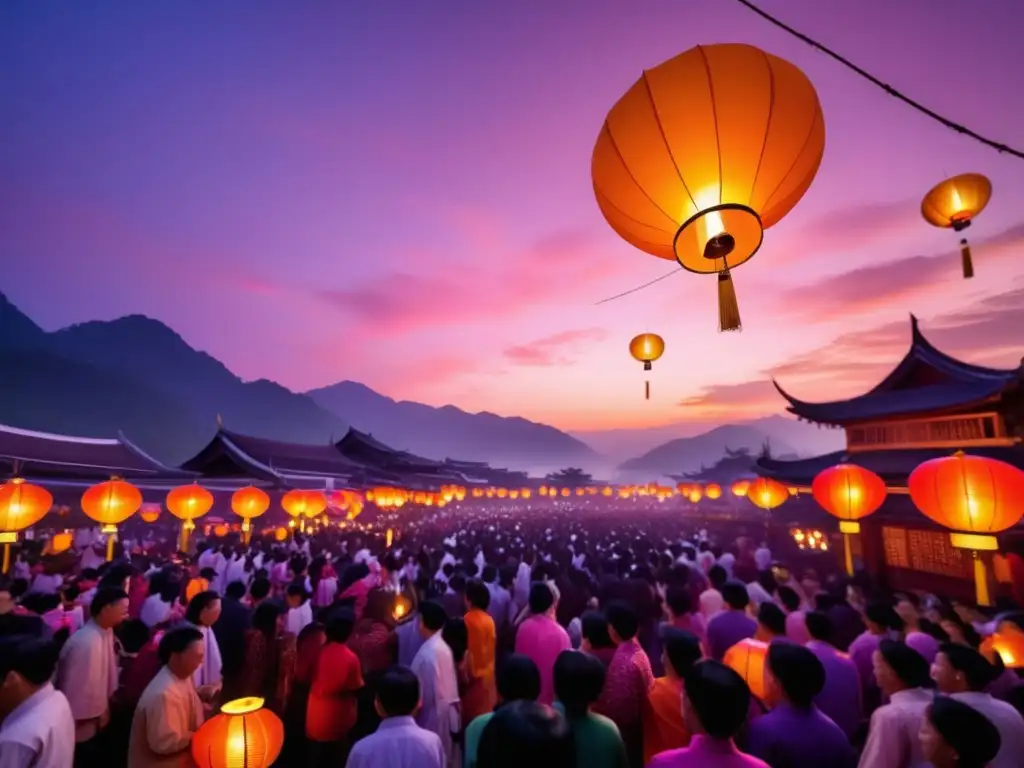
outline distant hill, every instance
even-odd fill
[[[306,393],[319,406],[360,430],[372,431],[375,437],[392,446],[432,458],[458,458],[487,457],[493,463],[518,467],[561,466],[560,462],[586,460],[595,457],[593,450],[584,443],[553,427],[517,417],[503,417],[489,412],[469,413],[451,405],[435,407],[409,401],[396,401],[356,382],[344,381],[334,385],[310,391]]]
[[[831,441],[831,445],[819,437],[810,449],[803,437],[807,432],[807,426],[789,418],[776,416],[753,422],[719,426],[698,435],[671,440],[619,465],[620,472],[627,473],[671,475],[699,472],[702,467],[710,467],[720,460],[727,451],[745,449],[756,455],[767,441],[770,445],[773,455],[780,458],[793,458],[829,452],[841,448],[843,441],[842,432],[822,431]]]
[[[317,443],[340,437],[351,424],[398,448],[435,458],[484,460],[521,467],[579,462],[595,455],[587,445],[552,427],[516,418],[503,418],[490,413],[470,414],[451,406],[440,408],[409,402],[397,402],[355,382],[345,382],[307,394],[295,393],[269,380],[243,381],[212,356],[191,347],[174,331],[159,321],[139,315],[79,324],[48,334],[0,294],[0,422],[24,428],[102,437],[122,433],[146,451],[168,463],[178,464],[195,452],[215,433],[217,415],[234,431],[287,441]]]

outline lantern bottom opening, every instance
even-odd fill
[[[860,523],[858,521],[842,520],[839,523],[839,531],[844,534],[856,534],[860,533],[861,529]]]
[[[953,547],[978,551],[998,551],[999,547],[997,538],[995,536],[969,533],[950,533],[950,541]]]
[[[714,274],[739,266],[755,255],[763,241],[763,228],[761,219],[757,212],[748,206],[736,203],[723,203],[703,209],[685,221],[676,232],[673,242],[673,252],[679,264],[688,271],[700,274]]]

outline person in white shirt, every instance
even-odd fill
[[[286,630],[297,637],[305,627],[312,623],[314,618],[312,607],[309,600],[309,595],[304,585],[293,583],[288,586],[286,591],[288,610],[286,616]]]
[[[1001,747],[999,731],[983,714],[968,705],[947,696],[936,696],[928,708],[919,735],[924,756],[933,768],[972,768],[995,765],[994,760]]]
[[[419,680],[409,668],[395,666],[387,670],[378,683],[374,709],[383,719],[375,733],[357,742],[348,757],[345,768],[444,768],[446,759],[444,749],[438,735],[419,726],[414,718],[421,705]]]
[[[57,661],[57,650],[51,641],[24,635],[12,635],[0,639],[0,763],[5,768],[72,768],[74,761],[75,739],[75,721],[66,697],[51,684]]]
[[[943,643],[932,666],[932,675],[940,692],[968,705],[982,714],[995,726],[999,733],[1001,745],[995,757],[989,764],[990,768],[1024,768],[1024,717],[1009,703],[999,700],[984,691],[988,684],[998,676],[999,672],[976,650],[968,646]]]
[[[460,701],[454,661],[452,651],[441,636],[447,617],[441,604],[427,601],[419,606],[419,629],[425,639],[412,662],[411,669],[419,680],[422,702],[417,718],[419,725],[435,733],[441,741],[447,764],[455,766],[457,753],[452,737],[461,731],[459,712]]]

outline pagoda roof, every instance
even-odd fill
[[[905,487],[910,473],[924,461],[951,455],[949,449],[936,448],[932,449],[901,449],[855,452],[839,451],[811,458],[788,461],[763,457],[757,461],[755,468],[759,475],[773,478],[787,485],[810,486],[817,474],[830,467],[842,463],[858,465],[879,475],[891,487]],[[1000,460],[1024,470],[1024,445],[979,447],[970,449],[969,454]]]
[[[166,466],[137,447],[122,434],[115,438],[82,437],[28,430],[0,424],[0,471],[12,475],[92,480],[103,481],[115,476],[127,479],[153,477],[184,477],[187,473]]]
[[[353,460],[380,465],[390,469],[405,471],[425,470],[443,472],[446,463],[415,455],[409,452],[397,450],[374,438],[372,434],[363,432],[350,427],[344,436],[336,442],[334,447],[343,455]]]
[[[911,345],[904,357],[880,383],[864,394],[843,400],[813,403],[801,400],[791,395],[773,378],[773,385],[788,403],[787,410],[799,417],[812,422],[834,425],[905,415],[915,415],[951,411],[972,406],[998,396],[1020,380],[1020,369],[995,369],[963,362],[937,349],[921,332],[917,318],[911,314]]]
[[[394,482],[398,477],[383,473],[379,469],[353,460],[340,453],[334,445],[327,443],[319,445],[284,442],[232,432],[221,427],[211,441],[195,456],[183,464],[181,468],[208,476],[247,476],[282,486],[295,485],[313,479],[371,482]]]

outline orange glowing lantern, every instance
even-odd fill
[[[885,482],[875,473],[854,464],[839,464],[822,471],[813,480],[811,490],[815,501],[829,513],[840,520],[840,530],[843,535],[847,573],[853,576],[854,568],[850,536],[860,533],[859,520],[875,512],[885,500],[887,493]]]
[[[790,497],[786,486],[771,478],[759,477],[749,485],[746,496],[754,505],[769,512],[783,504]]]
[[[1004,621],[999,624],[996,632],[983,641],[979,650],[991,663],[996,664],[996,655],[1000,656],[1003,666],[1009,669],[1024,669],[1024,630],[1010,621]]]
[[[278,527],[274,532],[274,537],[276,541],[280,542],[284,542],[289,537],[289,532],[287,528],[283,527]]]
[[[232,701],[223,705],[219,714],[204,723],[192,738],[191,750],[193,759],[199,768],[268,768],[279,758],[284,742],[284,726],[279,717],[264,707],[264,700],[255,696]]]
[[[724,663],[735,671],[744,679],[754,696],[763,701],[765,694],[765,688],[764,673],[768,648],[767,643],[748,638],[741,641],[729,648],[724,657]]]
[[[209,512],[214,503],[213,494],[196,483],[172,489],[168,494],[166,501],[166,505],[170,513],[182,521],[179,543],[179,550],[183,552],[187,551],[190,532],[195,528],[194,521],[202,517]]]
[[[698,486],[691,486],[688,492],[688,498],[691,503],[696,503],[700,502],[703,497],[702,489]]]
[[[60,554],[68,550],[71,546],[73,542],[73,538],[70,532],[65,531],[55,534],[50,540],[50,545],[49,549],[50,553],[55,555]]]
[[[82,494],[81,505],[84,513],[91,519],[101,524],[101,532],[107,535],[107,560],[112,561],[117,532],[117,526],[127,520],[139,510],[143,501],[141,492],[134,485],[121,480],[113,479],[90,487]]]
[[[721,486],[712,483],[705,486],[705,494],[708,499],[713,500],[720,498],[722,494]]]
[[[563,497],[569,497],[571,494],[571,490],[568,488],[562,488],[559,494]]]
[[[630,355],[636,360],[643,363],[644,371],[651,371],[653,362],[658,360],[663,354],[665,349],[665,342],[659,335],[651,333],[643,333],[635,337],[630,341],[629,348]],[[645,399],[650,399],[650,384],[648,379],[645,383]]]
[[[745,497],[747,494],[751,484],[749,480],[737,480],[731,486],[731,491],[735,497]]]
[[[156,503],[145,503],[140,507],[139,516],[144,522],[151,524],[157,522],[162,512],[162,508],[160,504]]]
[[[210,585],[208,580],[200,576],[196,576],[187,583],[185,591],[185,598],[186,604],[192,600],[197,595],[210,589]]]
[[[268,509],[270,505],[270,496],[262,490],[252,486],[247,486],[234,492],[231,498],[231,507],[234,514],[243,519],[242,527],[243,539],[246,544],[250,541],[251,533],[251,520],[262,516]]]
[[[972,221],[987,205],[992,195],[992,186],[990,180],[981,174],[968,173],[949,178],[941,182],[929,191],[923,200],[921,209],[922,215],[929,224],[942,228],[950,228],[959,233],[971,225]],[[961,249],[963,278],[972,278],[974,273],[970,247],[967,240],[964,236],[960,241]]]
[[[229,529],[228,525],[222,523],[214,526],[213,531],[214,535],[221,538],[225,537],[229,533]]]
[[[300,530],[305,530],[305,520],[319,516],[326,510],[327,502],[325,495],[321,492],[295,489],[286,493],[281,500],[282,507],[288,515],[299,520]],[[391,506],[392,498],[387,489],[377,488],[374,492],[374,498],[378,507],[384,507]]]
[[[8,572],[10,565],[10,546],[17,541],[19,532],[35,525],[44,517],[51,508],[53,503],[52,495],[42,487],[26,483],[18,477],[0,486],[0,541],[4,546],[2,574]]]
[[[973,554],[977,604],[990,605],[987,568],[979,552],[998,550],[998,541],[994,535],[1015,525],[1024,513],[1024,472],[1008,463],[989,458],[968,455],[960,450],[953,455],[930,460],[919,465],[908,477],[908,488],[912,501],[925,516],[952,531],[950,537],[952,546],[970,550]]]

